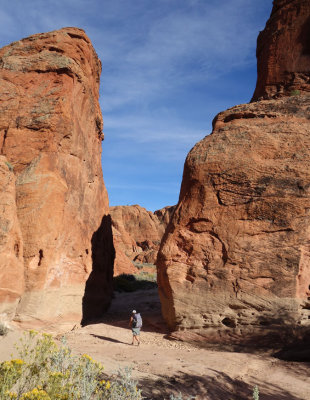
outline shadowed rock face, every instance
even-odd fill
[[[310,92],[310,2],[307,0],[275,0],[272,12],[264,30],[259,34],[257,44],[258,78],[255,92],[252,100],[255,101],[261,98],[267,99],[274,98],[299,92],[304,93]]]
[[[126,273],[131,274],[137,272],[132,261],[139,263],[149,263],[154,264],[156,260],[159,247],[162,238],[166,227],[172,214],[174,207],[166,207],[154,212],[148,211],[144,208],[136,205],[130,206],[118,206],[110,207],[110,211],[112,219],[114,244],[116,251],[116,256],[114,266],[114,275],[118,275],[122,273]]]
[[[251,344],[262,345],[264,336],[287,340],[310,330],[310,217],[309,213],[310,195],[310,116],[310,94],[275,99],[237,106],[221,113],[215,118],[213,132],[193,147],[185,163],[179,202],[163,239],[158,257],[158,281],[163,315],[172,330],[176,331],[175,336],[189,340]]]
[[[13,166],[16,179],[16,208],[23,240],[23,250],[25,287],[13,319],[26,326],[40,325],[65,322],[69,325],[82,319],[82,299],[85,289],[85,283],[94,267],[92,241],[93,236],[98,230],[102,232],[101,222],[108,213],[108,199],[102,176],[101,164],[102,118],[98,101],[101,64],[88,38],[82,30],[75,28],[65,28],[58,31],[35,35],[0,49],[0,118],[1,152]],[[99,295],[103,309],[108,305],[111,295],[111,285],[107,285],[105,279],[113,279],[107,271],[104,278],[99,274],[97,285],[102,282],[106,290]],[[102,260],[100,270],[112,270],[113,262]],[[110,228],[105,224],[106,233],[102,236],[108,235]],[[109,248],[113,255],[113,245],[111,239]]]

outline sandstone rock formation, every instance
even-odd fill
[[[23,241],[19,251],[24,263],[24,289],[15,312],[14,320],[25,326],[52,324],[58,325],[65,321],[68,325],[81,320],[83,303],[84,319],[100,314],[110,302],[113,258],[113,247],[107,195],[102,176],[101,164],[102,118],[98,100],[101,64],[85,32],[76,28],[65,28],[58,31],[35,35],[11,44],[0,50],[0,118],[1,152],[12,166],[16,179],[16,208]],[[6,268],[5,279],[10,280],[10,271]],[[20,293],[21,282],[15,292]],[[22,282],[23,277],[20,273],[18,281]]]
[[[123,274],[133,274],[137,272],[137,270],[130,257],[126,255],[126,251],[127,245],[129,249],[135,249],[136,247],[135,243],[131,241],[128,243],[126,239],[128,239],[128,235],[125,234],[124,237],[113,225],[113,218],[112,223],[113,240],[115,251],[114,270],[113,274],[116,276]]]
[[[114,265],[114,276],[118,275],[122,273],[126,273],[131,274],[137,272],[133,262],[155,264],[160,243],[173,211],[175,207],[166,207],[153,213],[138,205],[131,206],[118,206],[110,207],[110,212],[112,219],[114,245],[116,252],[116,257]]]
[[[1,318],[10,320],[14,315],[19,300],[24,290],[24,274],[23,251],[23,242],[19,222],[17,217],[15,185],[15,177],[10,164],[4,156],[0,156],[0,261],[0,312]]]
[[[259,35],[257,43],[258,76],[257,85],[253,98],[254,102],[260,98],[268,99],[299,92],[304,93],[310,92],[310,2],[307,0],[275,0],[270,18],[266,25],[265,29]]]
[[[240,105],[221,113],[215,118],[213,132],[198,143],[190,152],[185,163],[179,202],[164,237],[158,257],[158,281],[164,318],[177,337],[210,342],[234,342],[262,344],[261,340],[252,339],[273,335],[284,340],[309,332],[310,324],[310,174],[310,94],[300,95]],[[274,10],[286,20],[288,3],[298,9],[304,5],[303,1],[275,2]],[[274,17],[267,24],[269,33]]]

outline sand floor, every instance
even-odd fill
[[[131,293],[116,294],[111,308],[104,318],[96,323],[83,327],[77,327],[72,331],[66,333],[67,342],[74,352],[82,354],[86,353],[104,364],[107,377],[116,374],[117,370],[126,366],[131,367],[133,376],[137,379],[146,399],[169,399],[170,394],[177,394],[182,391],[184,399],[191,395],[198,400],[206,399],[235,400],[252,399],[253,386],[258,385],[260,392],[260,400],[310,400],[310,364],[282,361],[265,354],[254,354],[202,349],[185,343],[168,340],[166,336],[167,332],[160,315],[160,306],[156,289]],[[141,343],[140,347],[131,345],[132,338],[128,323],[131,309],[136,309],[142,313],[144,324],[141,334]],[[14,331],[4,338],[0,338],[0,360],[9,359],[13,349],[13,343],[18,339],[20,332]]]

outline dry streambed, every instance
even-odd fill
[[[105,371],[107,375],[114,374],[119,367],[131,366],[133,370],[133,375],[139,382],[144,395],[148,399],[169,399],[169,394],[182,392],[185,398],[190,395],[196,396],[196,400],[205,399],[232,399],[236,400],[252,399],[253,386],[258,385],[260,392],[260,400],[310,400],[310,365],[305,363],[297,363],[281,361],[265,354],[257,354],[217,351],[210,349],[200,349],[191,345],[166,339],[167,331],[160,314],[160,304],[156,289],[126,293],[116,293],[111,309],[102,321],[71,332],[67,335],[69,345],[78,353],[87,353],[105,365]],[[141,335],[141,343],[140,347],[130,345],[131,341],[131,334],[128,324],[131,309],[137,309],[143,314],[144,325]]]
[[[131,339],[130,332],[127,328],[98,323],[68,334],[68,342],[74,351],[80,353],[87,353],[105,365],[105,371],[108,376],[112,375],[119,367],[132,366],[134,376],[139,382],[145,396],[149,399],[168,399],[170,393],[176,393],[180,391],[187,395],[196,395],[197,399],[251,399],[254,385],[258,385],[261,394],[260,400],[285,400],[310,399],[310,392],[309,365],[304,364],[284,362],[265,355],[256,355],[245,353],[223,352],[196,348],[186,344],[168,341],[162,333],[142,332],[142,343],[140,347],[130,345]]]
[[[213,399],[237,400],[252,399],[253,386],[258,385],[260,392],[260,400],[310,400],[310,365],[306,363],[297,363],[281,361],[265,354],[257,354],[217,351],[206,349],[201,349],[185,343],[171,341],[165,338],[167,333],[160,315],[160,307],[156,290],[149,290],[131,293],[116,294],[113,304],[109,312],[102,321],[82,328],[78,328],[66,334],[68,344],[75,353],[86,353],[104,364],[107,377],[115,374],[118,369],[127,366],[132,368],[133,376],[137,379],[146,399],[169,399],[169,394],[182,392],[185,398],[190,395],[196,396],[196,400]],[[144,328],[141,335],[141,346],[131,346],[131,333],[128,327],[129,312],[134,308],[142,312],[144,319]],[[8,359],[13,349],[13,344],[18,338],[19,332],[11,332],[7,337],[0,339],[0,360]]]

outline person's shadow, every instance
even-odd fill
[[[102,340],[110,341],[111,342],[116,343],[120,343],[130,345],[130,343],[126,342],[119,341],[119,340],[104,336],[97,335],[95,334],[91,334],[91,336],[98,338]]]

